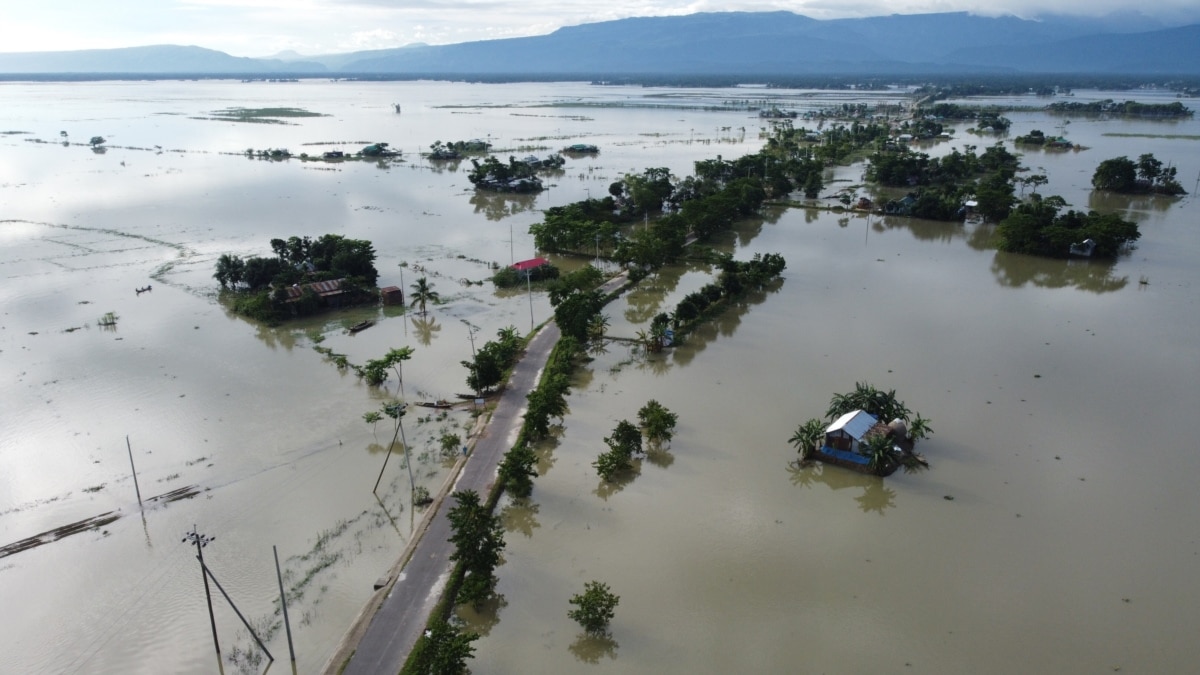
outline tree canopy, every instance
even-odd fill
[[[1170,195],[1181,195],[1187,193],[1177,180],[1177,168],[1173,166],[1166,166],[1151,153],[1139,155],[1137,162],[1123,156],[1102,161],[1095,171],[1092,180],[1093,188],[1120,193],[1154,193]]]
[[[1115,214],[1103,214],[1093,211],[1085,213],[1073,210],[1059,214],[1065,203],[1059,196],[1044,197],[1034,194],[1029,201],[1019,205],[998,225],[999,248],[1004,251],[1058,258],[1068,258],[1072,245],[1091,239],[1095,245],[1091,255],[1098,258],[1114,258],[1141,236],[1136,223],[1124,220]]]

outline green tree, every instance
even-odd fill
[[[495,342],[488,342],[477,351],[472,361],[462,361],[461,364],[468,369],[466,383],[474,392],[482,392],[487,391],[500,384],[503,380],[506,368],[510,365],[503,352],[502,348]]]
[[[382,414],[378,411],[370,411],[363,414],[363,421],[372,425],[373,436],[376,432],[377,423],[382,420]]]
[[[613,430],[612,434],[603,440],[612,450],[620,453],[627,457],[631,457],[636,453],[642,452],[642,435],[640,430],[627,420],[621,420]]]
[[[1102,161],[1094,173],[1092,182],[1094,189],[1118,192],[1131,192],[1135,190],[1137,185],[1137,165],[1127,157],[1123,156]]]
[[[526,498],[531,494],[533,486],[533,479],[537,477],[536,462],[536,453],[525,443],[519,443],[506,453],[498,468],[498,475],[504,490],[513,497]]]
[[[603,298],[598,290],[574,292],[565,297],[555,308],[555,320],[563,335],[568,335],[581,342],[586,342],[588,337],[588,327],[593,317],[599,313],[603,305]]]
[[[631,423],[626,420],[620,420],[609,437],[603,439],[609,450],[599,455],[593,465],[600,477],[605,481],[609,481],[618,474],[632,469],[632,459],[634,454],[642,451],[642,438],[641,431]]]
[[[457,433],[445,432],[439,438],[439,444],[443,457],[448,457],[452,458],[456,456],[463,440]]]
[[[603,634],[607,629],[610,622],[615,617],[615,609],[618,605],[620,597],[612,593],[607,584],[597,581],[590,581],[585,583],[583,593],[574,595],[568,602],[576,608],[568,611],[568,617],[579,623],[588,634]]]
[[[632,463],[630,457],[614,450],[610,450],[600,454],[592,465],[596,470],[599,477],[605,481],[611,481],[615,475],[632,470]]]
[[[677,422],[678,416],[663,406],[656,400],[651,399],[638,411],[638,417],[641,427],[641,431],[649,442],[657,446],[672,439]]]
[[[493,590],[495,582],[493,573],[505,545],[502,528],[499,517],[490,513],[480,500],[478,493],[472,490],[454,492],[455,505],[447,514],[453,532],[449,540],[456,547],[449,560],[462,564],[464,571],[464,578],[458,594],[458,601],[478,607]]]
[[[243,279],[245,263],[240,257],[229,254],[222,254],[217,260],[215,272],[213,276],[219,283],[222,288],[235,288]]]
[[[466,662],[474,655],[474,649],[471,643],[479,638],[478,634],[471,632],[463,632],[456,626],[442,619],[434,619],[414,649],[414,657],[407,673],[418,675],[458,675],[467,672]]]

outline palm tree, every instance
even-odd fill
[[[427,281],[427,277],[421,276],[411,287],[413,290],[410,306],[419,306],[421,310],[422,316],[425,316],[427,303],[431,302],[437,304],[440,300],[440,296]]]
[[[593,316],[589,321],[587,330],[589,338],[594,341],[602,340],[609,326],[609,319],[607,315],[601,313]]]

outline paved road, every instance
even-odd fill
[[[417,543],[415,550],[363,634],[345,671],[345,675],[382,675],[398,673],[427,623],[429,615],[439,599],[452,566],[449,560],[453,548],[449,541],[451,530],[447,514],[453,503],[452,498],[436,503],[437,511]],[[527,395],[537,384],[539,375],[560,335],[558,328],[552,321],[531,340],[522,359],[516,366],[487,426],[476,440],[474,448],[454,486],[454,490],[474,490],[485,499],[495,479],[497,466],[514,442],[522,424]],[[329,666],[335,672],[341,663],[331,661]]]

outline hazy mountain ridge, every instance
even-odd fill
[[[0,73],[241,74],[382,75],[565,75],[711,74],[734,75],[845,73],[905,74],[993,72],[1039,73],[1200,74],[1200,25],[1168,28],[1137,13],[1087,19],[1058,17],[1030,20],[1010,16],[984,17],[963,12],[820,20],[788,12],[727,12],[668,17],[643,17],[564,27],[547,35],[436,46],[412,45],[397,48],[317,56],[282,53],[273,58],[243,58],[204,48],[165,45],[105,50],[0,54]]]

